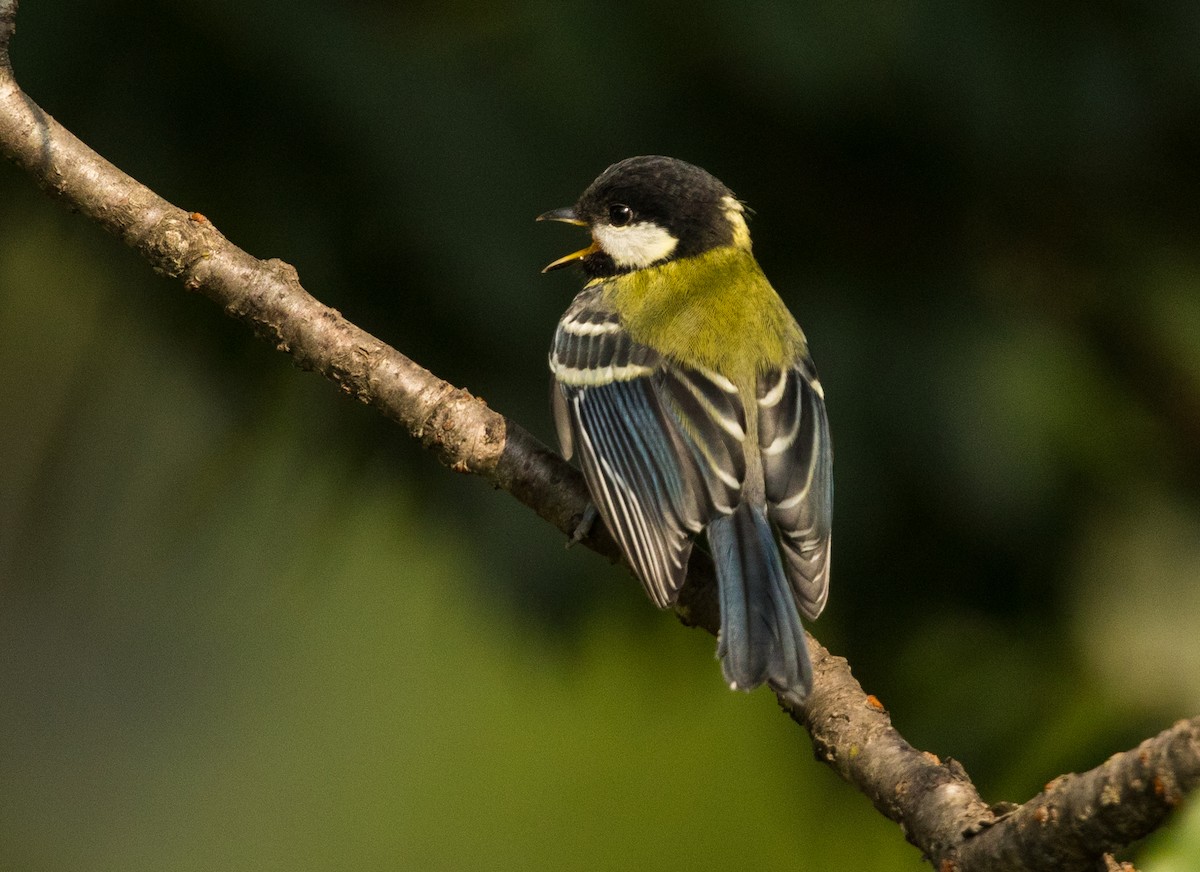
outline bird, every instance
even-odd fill
[[[574,205],[545,212],[536,219],[582,226],[591,233],[589,246],[551,262],[542,272],[578,264],[588,279],[557,324],[549,355],[552,415],[564,458],[577,454],[595,508],[652,601],[662,609],[676,603],[695,541],[703,535],[714,562],[721,618],[717,653],[727,685],[747,692],[765,683],[784,699],[802,706],[812,688],[813,672],[801,619],[814,620],[825,607],[829,586],[833,494],[832,451],[823,391],[802,330],[764,274],[752,252],[746,205],[705,169],[675,158],[646,154],[612,164],[587,187]]]

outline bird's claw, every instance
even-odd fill
[[[598,516],[598,512],[594,503],[589,502],[586,507],[566,546],[568,548],[580,542],[589,535]]]

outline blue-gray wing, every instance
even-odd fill
[[[833,494],[832,475],[832,450],[822,388],[807,356],[788,368],[760,375],[757,386],[758,438],[763,463],[768,515],[778,529],[786,571],[802,615],[813,620],[823,609],[828,595]]]
[[[577,453],[597,509],[652,599],[662,608],[674,601],[685,576],[693,536],[717,515],[731,512],[745,475],[744,441],[745,423],[740,399],[727,381],[670,365],[656,351],[631,339],[596,287],[582,292],[560,322],[549,359],[555,382],[552,392],[555,422],[565,456]]]

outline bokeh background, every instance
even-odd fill
[[[202,212],[248,252],[294,263],[308,289],[372,332],[550,441],[545,352],[579,277],[537,270],[580,243],[576,231],[531,220],[570,201],[609,162],[640,152],[677,155],[710,168],[758,211],[752,227],[762,264],[808,332],[827,392],[837,454],[834,591],[816,632],[888,706],[899,729],[918,746],[962,761],[990,801],[1026,799],[1054,774],[1090,767],[1200,708],[1200,7],[1196,3],[868,2],[518,3],[25,0],[12,53],[21,83],[44,108],[102,154],[182,207]],[[925,869],[916,850],[860,796],[812,759],[809,741],[764,694],[730,694],[720,681],[713,640],[652,609],[632,577],[564,540],[509,497],[441,468],[395,427],[267,347],[205,300],[154,274],[113,239],[59,208],[9,165],[0,166],[0,870]],[[1200,869],[1200,806],[1193,802],[1135,854],[1151,872]]]

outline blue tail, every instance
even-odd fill
[[[812,669],[805,642],[805,636],[774,537],[764,511],[744,503],[731,514],[712,521],[707,532],[717,572],[721,619],[718,653],[726,681],[735,689],[750,690],[765,682],[799,703],[808,694],[812,684]]]

